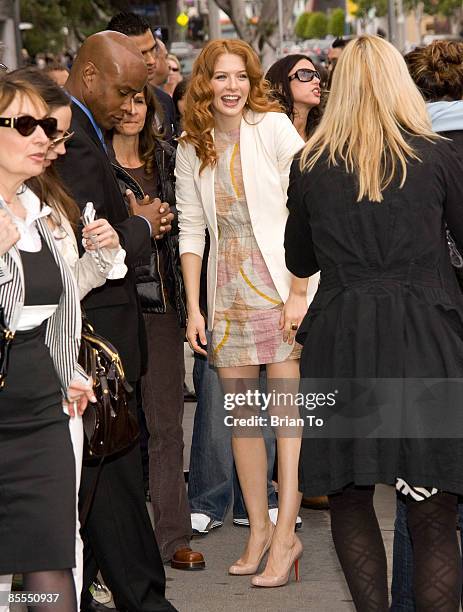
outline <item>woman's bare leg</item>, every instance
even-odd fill
[[[247,426],[243,427],[234,427],[232,442],[234,459],[248,515],[250,526],[250,533],[246,548],[236,565],[252,564],[257,562],[270,535],[272,527],[268,512],[267,483],[267,456],[263,434],[259,427]],[[218,372],[224,393],[236,394],[259,389],[259,366],[241,366],[237,367],[218,368]],[[260,411],[244,406],[236,408],[227,414],[234,417],[248,418],[253,415],[260,416]]]
[[[266,567],[263,576],[280,576],[284,574],[288,567],[291,550],[295,540],[294,528],[301,501],[301,496],[298,485],[298,467],[301,444],[302,428],[294,425],[284,425],[274,428],[277,438],[278,460],[278,478],[279,504],[278,519]],[[267,392],[294,394],[298,392],[299,370],[299,360],[290,360],[289,361],[267,365]],[[299,408],[291,404],[291,400],[288,399],[270,408],[270,414],[282,418],[295,419],[299,417]]]

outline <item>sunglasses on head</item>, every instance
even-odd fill
[[[299,80],[301,82],[311,82],[315,78],[321,81],[321,77],[319,72],[315,70],[309,69],[299,69],[292,75],[288,76],[288,80],[291,81],[295,79]]]
[[[56,147],[68,141],[74,134],[74,132],[73,132],[65,131],[62,136],[51,139],[50,146],[50,148]]]
[[[10,118],[0,117],[0,127],[8,127],[16,129],[23,137],[30,136],[35,130],[37,126],[41,127],[45,133],[46,136],[51,139],[56,134],[57,128],[57,121],[55,118],[49,117],[42,119],[35,119],[34,117],[27,115]]]

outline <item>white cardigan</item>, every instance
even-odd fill
[[[240,151],[244,188],[254,235],[276,288],[283,302],[288,298],[291,280],[291,276],[285,265],[284,234],[288,212],[286,206],[290,166],[294,156],[305,144],[287,116],[282,113],[269,112],[264,114],[248,112],[240,124]],[[180,231],[179,240],[180,254],[191,253],[203,256],[205,241],[205,227],[210,231],[210,248],[207,275],[208,328],[212,329],[214,320],[217,277],[217,262],[218,234],[214,187],[214,168],[208,166],[199,174],[201,163],[192,145],[181,142],[178,147],[176,161],[176,198]],[[308,297],[309,304],[316,291],[318,280],[313,276],[309,284]]]

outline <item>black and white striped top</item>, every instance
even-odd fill
[[[51,252],[60,271],[63,288],[59,304],[55,312],[47,321],[45,342],[49,350],[61,383],[62,390],[65,397],[70,383],[78,372],[86,378],[85,374],[77,364],[81,333],[81,311],[78,290],[74,276],[59,251],[49,227],[44,219],[37,219],[35,223],[41,237],[45,241]],[[3,307],[6,324],[12,331],[16,331],[17,326],[24,303],[25,290],[23,269],[19,252],[15,245],[9,251],[0,258],[0,303]],[[5,204],[0,196],[0,208],[6,208]],[[28,196],[33,193],[29,191]]]

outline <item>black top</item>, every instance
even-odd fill
[[[63,288],[62,280],[59,269],[46,243],[42,240],[41,250],[37,252],[20,251],[23,268],[25,285],[25,306],[58,304],[60,299]]]
[[[453,144],[442,140],[434,143],[415,137],[412,142],[422,160],[409,163],[406,184],[400,189],[398,179],[383,192],[384,199],[380,204],[365,200],[357,204],[357,179],[345,172],[344,165],[329,168],[326,160],[319,160],[311,172],[301,174],[298,160],[293,162],[288,193],[289,216],[285,236],[286,261],[289,270],[299,277],[306,277],[321,269],[321,283],[316,296],[299,330],[299,341],[309,340],[310,350],[304,352],[302,369],[309,371],[311,376],[398,376],[463,376],[463,316],[463,303],[450,262],[444,231],[446,222],[459,248],[463,251],[463,165]],[[439,349],[423,351],[422,337],[432,338],[431,329],[441,327],[449,310],[453,311],[455,320],[443,336],[434,339],[440,345],[446,341],[455,344],[453,353]],[[423,304],[430,306],[423,313]]]
[[[343,164],[329,167],[326,158],[320,159],[309,173],[300,174],[298,159],[292,165],[288,195],[289,216],[285,234],[286,259],[289,270],[301,278],[321,270],[319,289],[296,336],[304,344],[300,367],[304,391],[334,393],[334,407],[318,406],[310,414],[324,418],[322,427],[318,429],[305,422],[299,469],[300,490],[307,496],[331,493],[349,484],[370,485],[380,482],[392,484],[398,476],[415,486],[433,487],[455,493],[463,493],[463,429],[461,419],[461,392],[457,384],[453,403],[447,394],[455,387],[445,378],[463,378],[463,302],[450,261],[445,238],[445,223],[449,227],[460,250],[463,246],[463,164],[454,145],[448,141],[429,142],[416,137],[411,141],[422,161],[409,162],[406,182],[401,189],[397,180],[383,192],[383,202],[357,201],[356,177],[346,172]],[[444,379],[440,387],[429,394],[425,391],[433,378]]]
[[[128,272],[125,278],[107,282],[87,295],[83,302],[87,317],[94,326],[96,331],[108,339],[120,352],[128,381],[136,381],[140,375],[142,364],[146,357],[146,338],[143,321],[138,303],[133,267],[139,259],[149,258],[150,250],[150,233],[148,225],[145,220],[137,216],[129,217],[128,210],[107,154],[88,117],[78,106],[73,103],[71,129],[75,133],[67,146],[67,153],[54,162],[66,185],[82,211],[88,201],[93,201],[98,217],[106,218],[118,233],[122,246],[126,252],[125,262],[128,267]]]
[[[163,110],[163,115],[164,115],[162,124],[163,132],[163,139],[172,144],[173,137],[176,132],[175,107],[171,96],[158,87],[154,87],[154,93]]]

